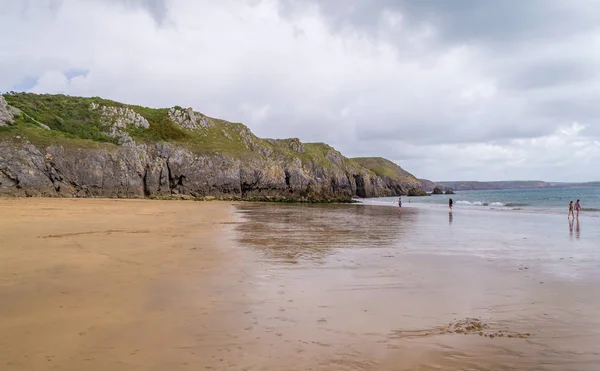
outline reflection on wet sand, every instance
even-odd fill
[[[415,210],[406,209],[400,214],[394,215],[393,210],[385,208],[367,207],[360,205],[287,205],[265,204],[245,204],[238,206],[238,211],[243,217],[244,223],[239,224],[237,229],[241,234],[239,240],[241,244],[251,246],[264,253],[266,257],[277,259],[282,262],[297,263],[299,259],[319,260],[340,249],[385,247],[393,244],[411,231],[411,225],[419,215]]]
[[[569,218],[568,220],[569,226],[569,233],[571,239],[573,236],[573,220]]]
[[[576,239],[580,239],[581,235],[580,223],[578,218],[573,218],[575,219],[570,219],[568,220],[569,224],[569,233],[571,240],[573,237],[573,230],[575,226],[575,237]]]
[[[260,266],[249,263],[247,271],[252,278],[254,290],[247,293],[253,299],[248,307],[254,324],[247,330],[256,338],[251,353],[262,360],[263,369],[366,370],[595,370],[600,354],[595,344],[600,340],[600,322],[595,314],[599,303],[594,286],[541,277],[544,269],[535,259],[543,256],[544,265],[551,258],[532,252],[534,258],[519,258],[520,264],[511,260],[528,248],[524,238],[514,239],[513,235],[530,232],[528,224],[510,219],[491,221],[476,215],[463,215],[463,219],[470,219],[475,228],[488,224],[502,232],[504,226],[514,233],[496,241],[487,241],[488,233],[475,233],[460,222],[450,234],[442,230],[436,212],[405,208],[400,219],[393,208],[352,206],[240,205],[241,222],[236,229],[239,243],[258,253]],[[500,250],[507,245],[516,250],[504,253],[510,260],[501,264],[494,253],[483,259],[472,256],[470,250],[478,245],[485,247],[492,243]],[[420,254],[432,246],[439,249],[456,249],[457,245],[465,251],[454,255]],[[263,341],[265,336],[275,333],[275,339]]]

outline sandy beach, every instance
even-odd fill
[[[595,370],[600,361],[600,329],[598,288],[600,255],[596,253],[600,220],[583,218],[577,226],[570,227],[564,217],[481,212],[454,213],[406,208],[401,215],[395,208],[358,205],[289,205],[206,202],[69,199],[2,199],[0,221],[0,368],[8,370],[505,370]]]

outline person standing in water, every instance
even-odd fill
[[[401,196],[398,200],[398,205],[400,209],[402,206],[402,201]]]
[[[453,202],[452,198],[449,198],[449,208],[451,212],[453,207]]]
[[[580,200],[578,199],[575,204],[576,217],[578,220],[580,209],[581,209]]]
[[[568,218],[570,218],[572,214],[574,218],[574,210],[573,201],[570,201],[569,205]]]

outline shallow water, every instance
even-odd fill
[[[448,198],[454,199],[454,207],[458,209],[484,209],[500,211],[508,211],[529,212],[567,215],[569,202],[581,199],[582,213],[589,216],[600,217],[600,188],[561,188],[559,189],[535,189],[513,190],[465,191],[459,191],[452,195],[432,195],[428,197],[403,197],[405,206],[437,207],[448,208]],[[363,202],[384,205],[396,206],[398,197],[384,197],[382,198],[364,199]]]
[[[238,244],[253,251],[256,260],[247,263],[254,289],[247,294],[256,300],[250,305],[254,323],[250,331],[257,336],[275,332],[275,340],[253,349],[253,355],[261,358],[264,364],[279,365],[287,369],[392,370],[468,369],[473,370],[596,370],[600,360],[600,329],[598,289],[600,260],[598,250],[600,224],[597,219],[582,219],[572,234],[566,218],[552,215],[507,215],[485,212],[446,213],[435,210],[405,209],[401,214],[393,208],[356,205],[320,205],[314,206],[282,205],[239,205],[240,223],[236,228]]]

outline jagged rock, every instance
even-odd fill
[[[306,150],[303,145],[298,138],[292,138],[290,139],[289,140],[289,144],[290,148],[296,152],[300,153],[304,153],[307,151]]]
[[[455,194],[455,192],[450,188],[446,190],[445,193],[445,194],[449,195],[451,194]]]
[[[436,186],[433,190],[432,194],[439,195],[445,194],[444,193],[444,192],[441,188],[437,187]]]
[[[14,123],[15,112],[7,103],[3,96],[0,95],[0,126],[4,126],[13,125]]]
[[[169,109],[168,114],[171,120],[183,128],[191,130],[201,128],[207,128],[209,125],[209,123],[205,116],[197,112],[194,112],[193,109],[189,108],[185,110],[174,107]]]
[[[341,153],[334,149],[330,147],[329,146],[327,154],[325,156],[327,159],[338,166],[341,166],[344,160],[344,158]]]
[[[43,148],[11,141],[2,141],[0,145],[0,195],[68,196],[74,193],[94,197],[152,197],[175,195],[183,195],[195,197],[243,197],[249,199],[267,197],[282,197],[311,200],[348,200],[354,196],[371,197],[395,195],[398,190],[389,188],[385,183],[365,169],[333,166],[326,167],[316,164],[304,163],[297,159],[257,158],[245,161],[221,155],[199,155],[176,145],[165,143],[131,146],[106,145],[98,148],[74,148],[59,146]]]
[[[141,115],[129,108],[108,106],[100,105],[96,103],[91,103],[91,109],[100,112],[102,121],[101,126],[105,135],[111,138],[117,139],[117,143],[120,145],[130,145],[134,143],[133,138],[127,133],[126,129],[131,127],[136,128],[149,128],[149,122]]]
[[[278,139],[273,139],[267,138],[265,140],[274,146],[286,148],[298,153],[306,153],[306,149],[303,145],[298,138]]]
[[[149,128],[149,122],[141,115],[129,108],[123,107],[117,107],[100,105],[96,103],[92,103],[91,106],[92,110],[98,110],[101,114],[103,125],[120,128],[126,128],[130,126],[141,128]]]

